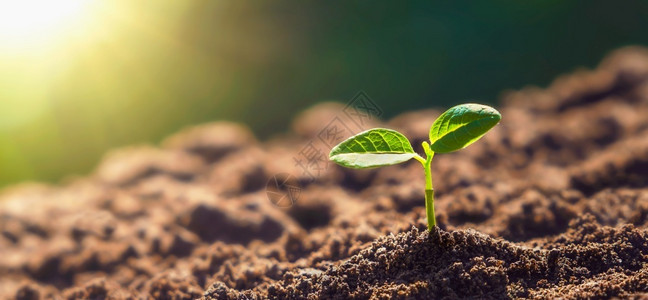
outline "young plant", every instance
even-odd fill
[[[414,158],[422,164],[424,169],[426,182],[425,187],[425,199],[428,228],[430,230],[436,226],[434,207],[434,192],[430,167],[434,154],[452,152],[464,148],[478,140],[501,120],[501,114],[493,108],[485,105],[475,104],[462,104],[451,108],[439,116],[431,126],[429,134],[429,142],[423,141],[422,146],[425,152],[426,157],[424,158],[415,152],[407,138],[402,134],[394,130],[382,128],[376,128],[365,131],[351,137],[337,145],[332,149],[329,155],[329,159],[342,166],[357,169],[371,168],[398,164]]]

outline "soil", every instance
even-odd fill
[[[417,162],[370,170],[348,170],[330,164],[313,180],[295,168],[294,158],[344,106],[330,103],[317,105],[296,118],[292,133],[260,143],[244,126],[222,121],[180,131],[158,146],[137,146],[109,153],[93,174],[83,178],[71,178],[60,185],[25,184],[4,190],[0,200],[0,298],[33,299],[277,299],[511,298],[555,299],[620,298],[648,299],[648,49],[624,48],[610,55],[594,70],[583,70],[557,79],[546,89],[530,87],[506,94],[498,107],[504,120],[480,141],[461,151],[436,156],[433,163],[438,229],[426,231],[423,188],[423,170]],[[379,125],[401,130],[419,146],[439,109],[405,113]],[[277,174],[288,174],[295,189],[290,205],[279,205],[269,197],[265,186]]]

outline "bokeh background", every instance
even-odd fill
[[[108,149],[130,144],[155,143],[167,135],[186,126],[221,119],[246,123],[262,139],[286,130],[296,113],[318,102],[328,100],[345,102],[362,89],[382,108],[387,118],[408,110],[430,107],[445,107],[468,100],[495,104],[501,92],[530,84],[544,86],[561,73],[595,66],[605,54],[624,45],[648,45],[648,1],[417,1],[404,3],[287,1],[257,2],[197,0],[174,1],[82,0],[38,1],[0,1],[0,187],[25,180],[56,181],[70,174],[86,174]]]

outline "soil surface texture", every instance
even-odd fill
[[[436,155],[432,167],[436,195],[437,229],[426,230],[423,169],[417,161],[371,170],[348,170],[329,163],[321,167],[313,180],[297,166],[308,145],[318,145],[318,151],[307,152],[327,156],[329,148],[322,145],[322,129],[345,111],[345,105],[331,103],[319,104],[296,117],[291,133],[260,142],[245,126],[222,121],[189,128],[167,138],[160,146],[137,146],[110,152],[90,176],[70,178],[59,185],[25,184],[5,189],[0,196],[0,299],[402,299],[513,298],[546,299],[623,298],[648,299],[648,49],[626,47],[611,54],[594,70],[583,70],[558,78],[546,89],[530,87],[504,94],[498,107],[503,121],[476,143],[456,153]],[[373,120],[366,128],[381,126],[398,130],[408,136],[418,152],[441,108],[404,113],[388,121]]]

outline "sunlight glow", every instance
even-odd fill
[[[17,48],[28,46],[35,46],[54,41],[57,35],[63,34],[68,30],[72,29],[76,26],[81,26],[80,21],[90,6],[92,0],[0,0],[0,46],[4,47]]]

